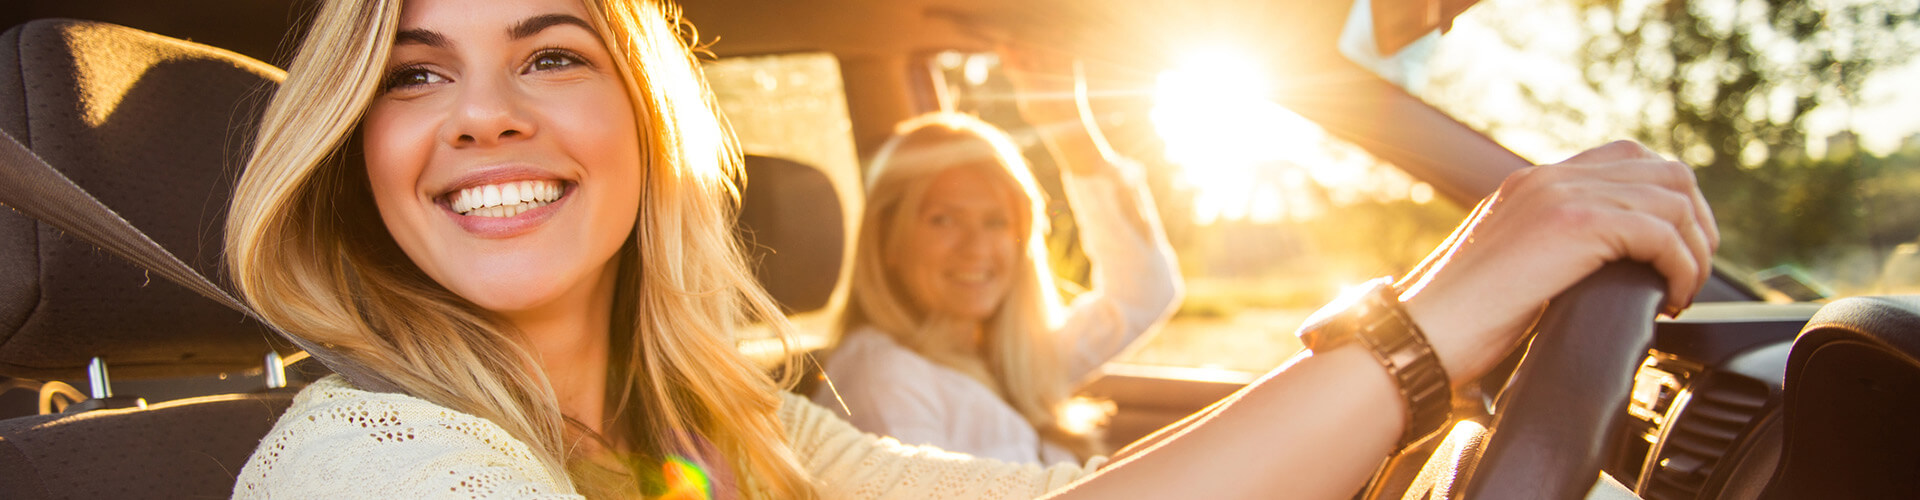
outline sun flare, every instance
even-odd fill
[[[1204,224],[1220,220],[1244,220],[1258,223],[1311,219],[1325,212],[1329,205],[1378,194],[1377,161],[1354,148],[1342,148],[1318,125],[1276,103],[1269,71],[1243,53],[1222,47],[1191,52],[1174,67],[1158,74],[1150,118],[1158,135],[1165,141],[1168,160],[1182,167],[1184,183],[1194,191],[1194,219]]]

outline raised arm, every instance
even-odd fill
[[[1077,62],[1030,51],[1003,50],[1003,61],[1016,88],[1015,96],[1023,115],[1059,166],[1062,182],[1073,209],[1079,240],[1091,264],[1092,289],[1073,301],[1058,336],[1069,376],[1078,378],[1106,361],[1144,332],[1165,320],[1177,307],[1184,290],[1175,257],[1137,166],[1113,151],[1090,114],[1085,79]]]

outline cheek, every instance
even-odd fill
[[[598,210],[607,227],[633,227],[641,205],[644,164],[635,113],[625,95],[618,87],[604,86],[595,91],[572,95],[566,100],[548,108],[552,114],[545,120],[568,155],[578,161],[586,170],[587,184],[599,190],[606,203],[600,204]],[[624,232],[616,232],[614,240],[624,239]]]
[[[389,105],[377,104],[370,109],[361,127],[361,140],[370,188],[383,219],[397,240],[409,240],[411,235],[400,227],[414,222],[425,214],[415,214],[401,208],[415,205],[408,202],[417,196],[418,181],[424,169],[433,144],[431,127],[423,124],[426,120],[410,119],[405,110]]]

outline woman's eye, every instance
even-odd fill
[[[563,69],[586,65],[585,61],[578,56],[567,51],[559,50],[548,50],[536,54],[528,65],[528,71],[533,72]]]
[[[929,224],[936,227],[945,227],[951,225],[952,221],[952,217],[945,214],[934,214],[926,218]]]
[[[399,68],[390,72],[384,80],[381,87],[383,91],[414,87],[427,84],[442,83],[447,81],[445,77],[421,67],[411,66]]]
[[[993,230],[1000,230],[1010,227],[1010,222],[1007,218],[997,216],[995,217],[989,217],[985,222],[986,227]]]

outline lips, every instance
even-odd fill
[[[448,185],[440,195],[434,197],[433,202],[441,207],[454,223],[472,235],[488,239],[509,238],[531,232],[554,214],[577,190],[576,184],[543,171],[527,167],[498,167],[475,170]]]
[[[965,285],[976,286],[988,284],[994,276],[994,274],[986,271],[972,271],[968,272],[951,272],[947,274],[949,280]]]

